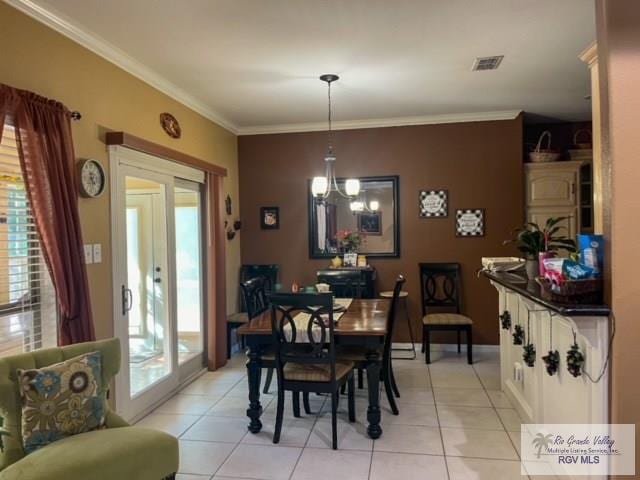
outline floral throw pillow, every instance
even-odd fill
[[[17,370],[22,402],[22,434],[24,451],[28,454],[48,444],[65,437],[97,429],[103,427],[106,413],[105,402],[102,392],[101,377],[101,352],[93,352],[70,359],[66,361],[39,369],[25,370]]]

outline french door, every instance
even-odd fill
[[[113,260],[114,278],[114,332],[121,339],[122,355],[122,368],[116,379],[116,400],[118,409],[128,421],[137,418],[148,411],[178,388],[185,381],[202,369],[204,364],[204,319],[202,226],[203,220],[202,197],[203,175],[199,171],[121,147],[111,147],[112,183]]]

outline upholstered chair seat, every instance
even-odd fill
[[[423,325],[472,325],[473,323],[472,319],[466,316],[461,314],[451,313],[436,313],[432,314],[428,314],[423,317]]]
[[[289,362],[283,367],[284,375],[286,380],[298,381],[321,382],[329,382],[331,378],[330,366],[319,364],[301,364]],[[353,362],[336,362],[335,366],[336,378],[340,379],[348,375],[352,370],[354,366]]]

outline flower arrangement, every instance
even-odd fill
[[[358,232],[347,230],[341,230],[336,233],[335,238],[340,249],[346,253],[356,253],[362,241],[362,236]]]

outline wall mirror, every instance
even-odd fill
[[[372,257],[399,257],[399,209],[399,184],[397,176],[385,176],[383,177],[360,177],[360,192],[357,197],[346,198],[334,191],[325,199],[315,198],[311,192],[311,181],[308,190],[309,214],[309,242],[310,258],[329,258],[346,253],[356,253]],[[337,178],[338,186],[343,192],[345,179]],[[345,232],[350,235],[345,239]]]

